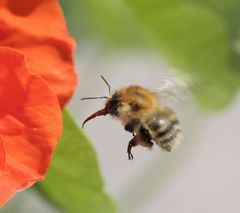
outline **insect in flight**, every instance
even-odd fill
[[[98,116],[104,116],[108,114],[119,119],[123,124],[125,129],[133,134],[133,137],[130,141],[127,148],[128,159],[133,161],[133,156],[131,151],[132,147],[139,145],[150,148],[154,145],[153,141],[163,149],[170,152],[181,142],[182,136],[178,118],[174,112],[161,101],[157,93],[140,86],[131,85],[112,92],[109,84],[103,76],[101,77],[109,88],[109,96],[83,98],[80,100],[95,99],[107,99],[106,103],[104,108],[99,110],[90,116],[83,122],[82,127],[90,120]]]

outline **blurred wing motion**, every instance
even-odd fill
[[[159,98],[164,99],[167,101],[171,100],[177,102],[187,102],[192,100],[194,96],[199,94],[203,92],[203,90],[209,87],[209,83],[207,84],[203,82],[201,83],[195,80],[194,80],[188,76],[184,75],[169,75],[159,80],[159,82],[161,86],[154,90],[158,93]]]

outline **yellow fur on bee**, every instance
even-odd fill
[[[161,107],[158,97],[155,93],[149,90],[139,86],[128,86],[118,91],[121,95],[121,104],[122,104],[119,112],[119,116],[123,123],[127,123],[128,121],[134,117],[140,117],[143,119],[150,114],[154,112]],[[134,103],[138,106],[138,110],[134,111],[132,109],[129,104]]]

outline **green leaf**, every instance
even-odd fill
[[[103,181],[98,168],[96,156],[94,151],[86,137],[74,122],[68,112],[64,110],[63,115],[64,129],[62,137],[54,153],[51,165],[48,171],[45,181],[39,183],[38,188],[47,198],[69,213],[74,213],[78,212],[89,213],[97,212],[102,213],[108,213],[115,212],[115,207],[112,201],[105,193],[103,187]]]
[[[231,101],[237,89],[240,82],[240,73],[236,71],[238,67],[233,65],[232,60],[231,42],[229,40],[229,30],[223,15],[211,6],[203,5],[195,1],[175,0],[166,1],[150,0],[149,1],[141,0],[125,0],[130,6],[138,18],[142,23],[146,36],[153,47],[158,49],[163,56],[174,66],[179,70],[187,73],[191,76],[200,81],[204,81],[211,82],[211,87],[198,96],[198,100],[205,108],[212,109],[220,109]],[[239,61],[239,58],[234,59]]]
[[[93,0],[81,1],[77,0],[67,1],[62,0],[60,1],[66,15],[70,29],[71,33],[77,38],[80,36],[82,41],[84,36],[86,40],[96,39],[111,45],[119,47],[124,47],[135,46],[140,44],[143,45],[144,39],[142,33],[134,19],[131,14],[126,7],[123,1],[115,0]]]

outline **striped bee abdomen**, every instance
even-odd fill
[[[167,151],[172,151],[182,140],[182,136],[179,121],[173,112],[171,112],[171,114],[167,116],[162,116],[161,113],[158,113],[153,116],[151,116],[151,120],[150,118],[147,123],[149,128],[152,133],[152,138],[156,143],[157,144],[161,146],[161,148]]]

